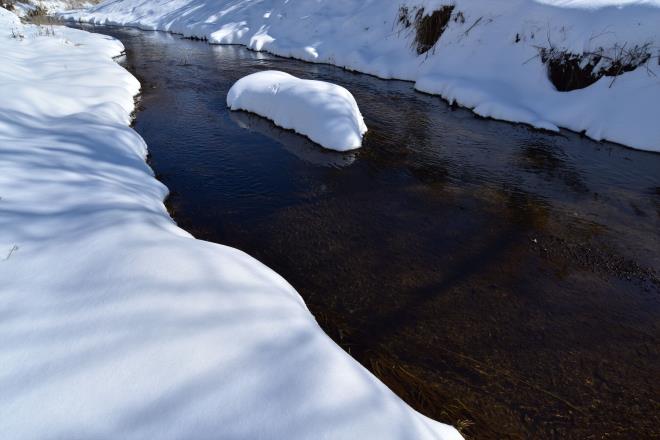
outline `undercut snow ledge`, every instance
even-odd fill
[[[300,79],[284,72],[276,71],[264,71],[246,76],[235,83],[229,91],[227,97],[227,105],[233,110],[243,110],[254,113],[269,119],[282,128],[291,129],[326,148],[338,151],[346,151],[361,148],[363,135],[368,131],[354,97],[344,87],[321,81]]]

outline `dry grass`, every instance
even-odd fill
[[[49,12],[45,6],[41,3],[38,3],[35,7],[27,12],[27,16],[26,16],[30,21],[30,19],[40,17],[47,16]]]
[[[380,351],[376,353],[369,353],[369,369],[381,380],[400,397],[421,412],[441,421],[453,425],[466,439],[470,439],[470,428],[475,425],[475,415],[464,403],[455,398],[445,395],[437,385],[430,383],[417,375],[414,371],[414,367],[406,365],[393,355]]]
[[[0,1],[0,7],[7,9],[9,11],[13,11],[15,8],[15,1],[13,0],[7,0],[5,1]]]
[[[614,83],[617,76],[634,70],[645,65],[653,58],[652,54],[653,48],[649,43],[629,47],[625,44],[608,49],[600,48],[593,52],[587,52],[580,54],[575,54],[557,49],[551,45],[547,48],[543,47],[538,48],[542,62],[546,64],[549,78],[558,91],[569,91],[584,88],[594,83],[604,76],[612,77],[610,88]]]

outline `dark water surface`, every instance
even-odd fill
[[[411,83],[383,80],[326,66],[279,58],[233,46],[213,46],[162,33],[115,28],[95,28],[122,40],[128,51],[123,63],[141,79],[144,88],[135,127],[149,144],[152,168],[173,193],[167,203],[176,221],[197,237],[243,249],[281,274],[299,291],[325,331],[415,408],[436,419],[459,426],[472,438],[660,438],[660,156],[588,140],[572,133],[550,134],[511,124],[477,118],[467,110],[451,108],[439,98],[417,93]],[[229,112],[224,105],[227,91],[239,77],[264,69],[280,69],[301,77],[328,80],[344,86],[354,93],[370,130],[363,148],[349,155],[329,152],[252,114]]]

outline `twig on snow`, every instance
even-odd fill
[[[483,16],[481,16],[464,32],[464,36],[467,36],[470,31],[483,19]]]
[[[20,248],[16,245],[13,245],[13,246],[10,250],[6,257],[5,256],[4,261],[8,260],[14,252],[18,250]]]

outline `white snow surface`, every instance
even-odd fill
[[[129,126],[139,82],[111,59],[123,51],[121,43],[111,38],[66,28],[55,28],[55,35],[44,36],[38,27],[22,25],[14,14],[0,10],[0,439],[116,439],[307,439],[312,438],[459,439],[457,430],[419,415],[336,345],[321,330],[294,289],[277,274],[239,250],[195,239],[174,224],[162,203],[168,189],[158,182],[145,162],[146,144]]]
[[[321,81],[300,79],[284,72],[276,71],[263,71],[249,75],[237,81],[228,92],[227,105],[233,110],[243,110],[254,113],[272,120],[277,125],[286,129],[291,129],[308,137],[313,141],[326,148],[338,151],[345,151],[361,148],[362,138],[367,129],[357,104],[351,93],[341,86]]]
[[[472,109],[479,115],[528,124],[553,131],[561,127],[584,132],[593,139],[606,139],[644,150],[660,151],[660,65],[660,0],[258,0],[107,0],[90,10],[67,13],[63,17],[96,23],[134,26],[144,29],[169,31],[207,39],[212,43],[243,44],[250,48],[313,62],[329,63],[382,77],[415,81],[417,90],[442,95],[446,99]],[[646,47],[652,57],[645,65],[615,78],[605,76],[587,88],[566,92],[558,92],[548,78],[546,68],[539,55],[539,47],[579,54],[602,50],[606,56],[615,57],[636,47]],[[426,14],[447,4],[455,6],[448,26],[432,50],[419,56],[414,49],[414,28],[405,29],[397,20],[400,6],[407,6],[413,14],[423,6]]]
[[[39,7],[43,8],[48,14],[55,14],[55,13],[69,10],[83,8],[89,8],[99,1],[69,0],[20,0],[14,2],[12,12],[21,17],[29,16],[31,12],[35,10]]]

